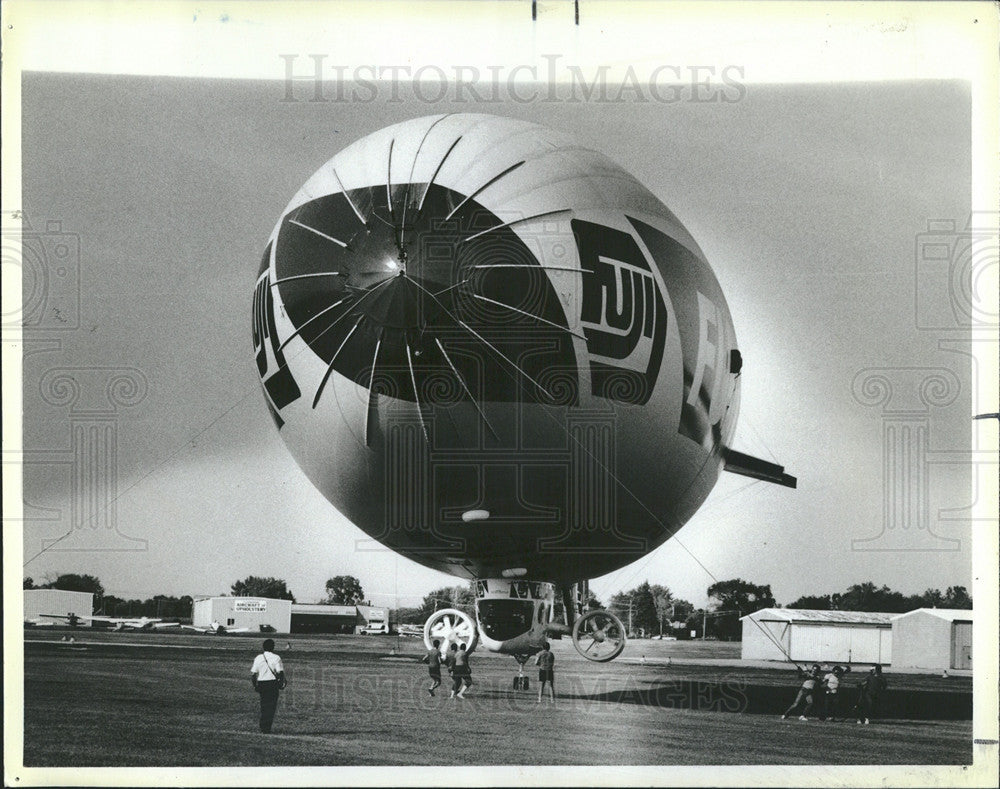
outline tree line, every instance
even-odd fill
[[[708,606],[700,609],[687,600],[676,598],[668,587],[645,581],[633,589],[615,593],[606,607],[591,593],[588,603],[589,609],[605,609],[616,615],[625,625],[630,636],[690,638],[712,638],[740,641],[742,633],[741,617],[765,608],[779,607],[769,586],[737,578],[714,583],[707,588]],[[790,609],[806,609],[902,613],[918,608],[941,608],[972,609],[974,603],[965,586],[950,586],[944,591],[929,588],[918,595],[907,595],[868,581],[850,586],[843,592],[800,597],[786,606]],[[23,589],[59,589],[94,593],[94,612],[111,617],[134,616],[181,619],[191,617],[193,600],[190,596],[155,595],[145,600],[121,598],[106,594],[100,580],[93,575],[63,574],[38,586],[30,576],[23,579]],[[475,602],[474,585],[470,583],[435,589],[425,595],[420,606],[390,609],[390,620],[395,623],[421,625],[439,608],[457,608],[473,617]],[[296,600],[285,581],[274,577],[249,576],[232,584],[231,595]],[[359,605],[366,602],[363,588],[356,576],[338,575],[326,581],[324,603],[334,605]],[[554,614],[555,621],[565,621],[561,597],[557,593]]]
[[[657,635],[681,638],[713,638],[739,641],[743,633],[740,618],[762,609],[779,607],[769,585],[755,583],[738,578],[714,583],[706,590],[709,601],[707,608],[696,608],[688,601],[674,598],[669,588],[646,581],[629,591],[622,591],[612,596],[609,608],[625,625],[630,635],[647,637]],[[950,586],[945,592],[930,588],[918,595],[906,595],[869,581],[852,585],[843,592],[814,596],[803,596],[786,606],[791,609],[804,609],[904,613],[919,608],[939,608],[972,609],[973,601],[965,586]]]

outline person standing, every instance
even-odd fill
[[[287,685],[282,660],[278,655],[274,653],[274,640],[266,639],[263,643],[263,652],[255,657],[251,671],[251,682],[254,689],[260,696],[260,714],[259,725],[261,733],[270,733],[276,711],[279,693]]]
[[[469,662],[469,656],[466,645],[464,643],[460,645],[456,654],[455,667],[455,683],[457,687],[457,697],[464,699],[464,692],[473,684],[472,680],[471,669]]]
[[[554,655],[551,651],[549,642],[545,641],[543,645],[543,648],[536,659],[536,663],[539,667],[538,679],[539,683],[538,704],[542,701],[544,688],[548,683],[551,701],[554,703],[555,698],[554,689]]]
[[[887,682],[882,673],[881,665],[876,664],[865,677],[859,685],[859,694],[855,709],[858,724],[870,724],[870,718],[874,716],[874,712],[879,699],[887,689]]]
[[[807,715],[813,709],[816,687],[820,680],[821,671],[818,664],[814,664],[810,673],[807,674],[797,667],[799,674],[805,678],[792,705],[782,714],[781,718],[785,719],[792,714],[804,703],[804,706],[798,720],[805,721],[809,720]]]
[[[455,698],[456,694],[461,688],[461,677],[456,674],[456,670],[458,646],[456,643],[452,643],[445,658],[445,664],[453,681],[451,693],[449,698]]]
[[[825,692],[824,697],[823,719],[831,721],[835,721],[838,714],[839,700],[839,686],[846,670],[838,664],[832,668],[831,672],[824,676],[822,686]],[[846,671],[851,670],[848,666]]]
[[[428,663],[430,676],[433,684],[427,689],[430,696],[435,696],[434,690],[441,685],[441,665],[440,640],[434,640],[432,648],[428,650],[422,661]]]

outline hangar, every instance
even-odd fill
[[[758,660],[881,663],[886,664],[892,662],[893,642],[893,613],[766,608],[742,617],[742,658]]]
[[[57,589],[31,589],[23,591],[24,599],[24,617],[25,621],[41,619],[43,614],[55,616],[91,616],[93,612],[93,594],[89,592],[82,592]],[[79,622],[80,625],[89,626],[91,622]],[[50,622],[57,623],[54,619]]]
[[[936,669],[972,669],[972,640],[973,610],[922,608],[894,616],[892,620],[893,667],[931,668]]]
[[[358,612],[356,607],[352,605],[348,606],[320,604],[292,604],[291,609],[291,632],[298,633],[354,633],[358,622]]]
[[[219,623],[228,628],[242,629],[247,628],[254,631],[288,633],[291,627],[291,610],[292,604],[290,600],[250,597],[231,597],[222,596],[196,599],[193,604],[192,624],[197,627],[208,627],[213,623]]]

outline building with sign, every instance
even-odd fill
[[[742,658],[758,660],[872,663],[888,664],[893,662],[893,613],[766,608],[742,617]]]
[[[252,631],[265,632],[287,633],[291,632],[291,621],[292,601],[252,597],[222,597],[196,599],[193,604],[192,624],[197,627],[210,627],[215,622],[229,629],[248,629]]]
[[[973,610],[921,608],[906,613],[897,615],[892,619],[893,667],[936,669],[944,670],[951,669],[972,670],[972,642]]]
[[[389,633],[388,609],[363,605],[357,605],[358,623],[358,632],[371,634],[378,633]]]

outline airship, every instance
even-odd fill
[[[610,661],[625,648],[625,627],[611,612],[588,609],[587,582],[645,556],[674,535],[704,503],[723,470],[794,487],[784,468],[731,448],[738,412],[743,358],[723,291],[697,242],[664,203],[615,162],[556,131],[523,120],[482,114],[447,114],[408,120],[373,132],[338,152],[309,178],[282,212],[263,250],[252,301],[254,354],[267,407],[285,445],[316,489],[375,542],[419,563],[475,582],[475,619],[456,609],[439,610],[423,627],[427,646],[437,639],[443,652],[455,641],[513,655],[521,664],[549,638],[571,637],[579,653],[591,660]]]

